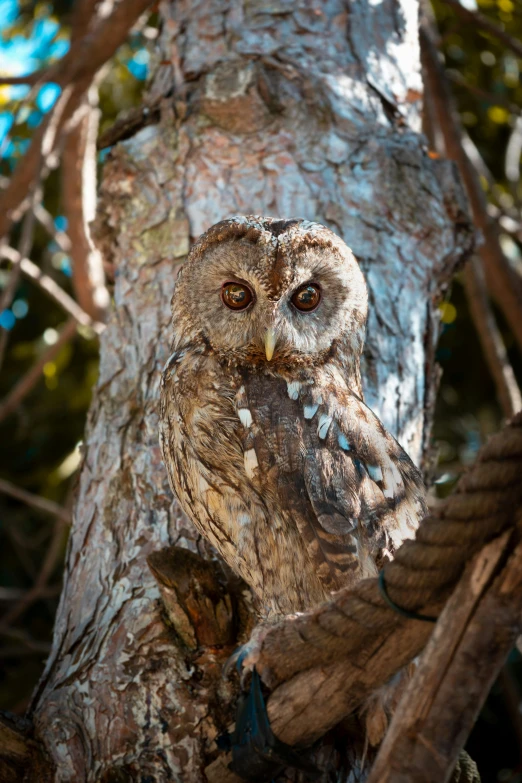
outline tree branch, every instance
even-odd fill
[[[96,140],[99,118],[99,111],[97,107],[97,88],[92,85],[85,102],[87,112],[66,135],[62,156],[62,200],[64,211],[68,224],[67,232],[71,242],[71,252],[73,276],[73,285],[77,300],[84,311],[88,313],[94,320],[103,322],[107,320],[110,298],[105,283],[105,275],[101,253],[96,247],[92,239],[89,224],[94,220],[96,207]]]
[[[70,318],[62,328],[56,343],[49,347],[37,360],[23,377],[18,382],[0,405],[0,423],[18,407],[23,400],[32,390],[39,380],[43,371],[45,364],[51,361],[65,344],[71,340],[76,333],[76,328],[77,324],[76,319]]]
[[[467,264],[464,270],[464,280],[466,294],[472,318],[480,340],[485,358],[496,387],[498,398],[505,416],[510,417],[522,408],[522,397],[512,368],[508,358],[506,349],[492,310],[489,303],[481,261],[477,257],[473,257]]]
[[[16,499],[37,510],[57,517],[67,524],[71,524],[71,513],[53,501],[35,494],[29,492],[4,479],[0,478],[0,492]]]
[[[52,216],[44,207],[41,202],[34,205],[34,214],[39,223],[44,227],[47,232],[56,243],[62,252],[69,254],[71,249],[71,243],[69,238],[65,232],[57,229]]]
[[[510,266],[503,253],[499,240],[497,224],[490,218],[487,209],[487,202],[477,174],[464,150],[459,121],[453,108],[453,100],[445,74],[438,57],[438,52],[424,23],[420,30],[422,59],[426,80],[439,125],[443,135],[447,155],[456,162],[466,189],[471,206],[475,223],[482,231],[485,240],[478,250],[483,263],[488,287],[497,303],[504,313],[518,344],[522,348],[522,281]]]
[[[512,549],[512,535],[506,533],[486,546],[465,574],[443,612],[412,679],[409,683],[378,754],[367,783],[400,783],[405,780],[421,780],[425,783],[438,783],[449,779],[458,757],[492,685],[515,642],[522,625],[522,542]],[[492,585],[491,580],[500,558],[509,556],[508,560]],[[519,514],[518,534],[522,522]]]
[[[53,81],[53,67],[52,67],[43,69],[21,76],[10,76],[0,75],[0,86],[11,86],[24,85],[33,86],[45,81]]]
[[[42,272],[39,267],[27,258],[20,258],[20,254],[14,249],[6,246],[0,247],[0,257],[6,258],[14,263],[19,262],[22,273],[35,282],[39,287],[68,313],[75,321],[84,326],[89,326],[99,335],[103,332],[105,325],[95,321],[86,313],[82,309],[52,278]]]
[[[18,261],[13,263],[9,278],[0,298],[0,313],[9,308],[13,300],[17,290],[21,272],[20,262]],[[32,249],[34,230],[35,216],[33,210],[29,209],[26,214],[23,221],[20,241],[19,246],[19,255],[22,257],[29,255]],[[0,331],[0,370],[3,362],[7,345],[9,333],[8,329],[2,328]],[[32,194],[31,201],[34,203],[36,199],[40,197],[41,193],[39,187],[36,192]]]
[[[504,29],[484,15],[479,12],[470,10],[465,7],[457,0],[443,0],[444,4],[449,6],[467,23],[476,28],[484,31],[501,41],[505,46],[517,54],[518,57],[522,57],[522,44],[520,41],[506,33]]]

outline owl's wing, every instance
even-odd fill
[[[404,539],[412,536],[424,511],[424,489],[420,473],[400,446],[369,408],[345,387],[331,383],[313,385],[254,375],[247,377],[237,396],[237,410],[244,427],[245,464],[248,472],[249,460],[253,480],[261,484],[261,491],[276,500],[299,530],[321,581],[329,589],[337,589],[363,576],[374,575],[387,555],[391,555]]]

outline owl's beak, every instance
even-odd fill
[[[275,346],[277,341],[277,336],[275,330],[270,328],[266,330],[264,341],[266,357],[269,362],[272,358],[274,353]]]

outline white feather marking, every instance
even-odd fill
[[[317,432],[320,439],[325,439],[327,435],[333,417],[332,417],[324,413],[320,415],[319,419]]]
[[[163,372],[167,371],[170,367],[171,363],[178,362],[183,358],[185,354],[184,350],[178,351],[173,352],[166,362],[163,368]]]
[[[315,404],[309,405],[304,405],[304,418],[309,420],[313,418],[317,411],[319,407],[319,403]]]
[[[204,494],[206,492],[210,489],[210,486],[206,480],[203,475],[199,474],[198,477],[198,486],[200,493]]]
[[[402,478],[397,468],[391,459],[387,468],[385,468],[384,473],[385,488],[383,493],[386,498],[392,499],[399,495],[402,485]]]
[[[288,394],[291,400],[298,400],[299,392],[301,388],[301,383],[297,381],[287,382]]]
[[[379,482],[383,480],[383,475],[381,467],[377,465],[369,465],[368,463],[367,468],[368,472],[372,480],[376,482]]]
[[[245,428],[249,428],[253,423],[253,419],[250,410],[247,408],[239,408],[238,413],[239,417],[242,424]]]
[[[345,451],[349,451],[350,449],[350,445],[344,433],[340,432],[339,431],[338,438],[339,447]]]
[[[254,471],[258,468],[258,462],[256,453],[253,448],[244,452],[244,460],[245,470],[249,478],[252,479],[254,475]]]

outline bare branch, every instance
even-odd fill
[[[0,601],[8,602],[9,601],[17,600],[25,594],[26,590],[20,588],[16,588],[0,587]]]
[[[522,408],[522,397],[512,368],[508,358],[504,343],[489,302],[482,265],[479,258],[474,257],[467,264],[464,271],[464,279],[467,298],[472,318],[480,340],[486,361],[496,386],[497,396],[500,402],[505,416],[510,417]]]
[[[51,69],[46,68],[21,76],[10,76],[0,75],[0,86],[32,85],[53,80],[53,73]]]
[[[68,224],[67,232],[71,242],[71,251],[73,275],[73,285],[77,300],[82,308],[86,312],[95,320],[103,322],[107,319],[110,297],[105,284],[105,275],[101,253],[96,247],[91,236],[89,225],[94,219],[96,206],[96,141],[99,119],[99,111],[97,107],[97,88],[91,85],[86,101],[87,112],[67,134],[62,155],[62,200],[64,211]]]
[[[0,492],[16,499],[37,510],[57,517],[67,524],[71,524],[71,513],[60,505],[48,499],[27,491],[4,479],[0,478]]]
[[[405,780],[421,780],[425,783],[437,783],[448,780],[485,699],[521,629],[522,607],[522,542],[512,551],[512,536],[508,532],[485,547],[459,584],[443,612],[418,666],[395,713],[367,783],[399,783]],[[507,554],[511,555],[492,586],[491,579],[499,559]]]
[[[13,219],[13,214],[24,198],[31,183],[34,179],[42,158],[52,151],[66,123],[81,104],[83,96],[97,72],[110,58],[125,40],[131,27],[150,4],[152,0],[117,0],[110,16],[104,16],[100,13],[89,31],[56,65],[56,81],[64,90],[44,123],[36,130],[28,150],[19,163],[6,189],[0,195],[0,237],[5,236]]]
[[[479,248],[479,254],[483,262],[488,288],[505,315],[520,347],[522,347],[522,280],[509,265],[500,245],[497,224],[489,217],[486,199],[477,174],[463,148],[462,135],[458,118],[454,110],[451,92],[430,33],[423,23],[420,30],[422,58],[426,80],[439,124],[442,131],[447,155],[456,161],[470,201],[475,223],[482,231],[485,241]]]
[[[501,41],[505,46],[517,54],[518,57],[522,57],[522,44],[520,41],[506,33],[504,29],[488,18],[479,12],[469,10],[462,5],[458,0],[444,0],[444,3],[449,6],[466,22],[472,26],[489,34]]]
[[[488,92],[475,85],[470,84],[462,75],[459,71],[452,69],[447,69],[446,74],[449,79],[456,84],[462,87],[472,94],[492,105],[497,105],[505,107],[508,111],[517,116],[521,115],[522,110],[519,106],[508,100],[501,95]]]
[[[18,285],[21,272],[21,267],[19,262],[14,262],[10,273],[8,281],[5,287],[0,300],[0,313],[9,308],[15,296]],[[29,209],[24,218],[19,246],[19,253],[21,257],[28,255],[31,252],[33,240],[35,216],[33,211]],[[0,368],[2,367],[9,334],[8,329],[2,328],[0,331]],[[41,191],[39,187],[32,196],[30,200],[34,202],[41,197]]]
[[[57,229],[52,216],[44,207],[41,202],[34,205],[34,213],[37,220],[41,224],[56,243],[62,252],[67,254],[70,253],[71,247],[71,241],[65,232]],[[24,255],[29,255],[29,252]]]
[[[143,127],[156,121],[159,118],[161,102],[165,99],[163,95],[158,95],[140,106],[131,108],[119,114],[114,123],[98,137],[97,144],[97,149],[102,150],[130,137],[136,133]]]
[[[43,353],[24,376],[19,381],[0,405],[0,423],[17,408],[38,382],[43,371],[44,366],[54,358],[63,346],[73,338],[76,333],[77,320],[71,317],[62,328],[59,334],[58,340]]]
[[[42,272],[39,267],[27,258],[20,258],[20,254],[14,249],[6,246],[0,247],[0,257],[8,259],[14,263],[19,260],[20,266],[22,273],[31,279],[71,316],[76,321],[82,325],[91,327],[98,335],[103,332],[105,325],[93,320],[52,278]]]
[[[39,572],[32,588],[23,595],[20,599],[4,616],[0,624],[0,633],[9,633],[9,626],[23,615],[33,604],[49,595],[50,591],[48,582],[64,549],[64,540],[66,535],[63,514],[68,513],[70,523],[72,516],[71,510],[73,493],[71,487],[69,490],[65,509],[59,507],[59,512],[55,517],[52,536]]]
[[[520,158],[522,151],[522,117],[518,117],[514,127],[510,135],[509,141],[506,149],[505,166],[505,173],[508,180],[513,183],[518,183],[520,176]]]

